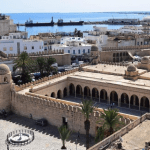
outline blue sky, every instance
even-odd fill
[[[107,12],[126,11],[150,11],[150,0],[0,0],[0,13],[14,13],[33,12]]]

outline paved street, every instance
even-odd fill
[[[139,111],[138,108],[133,107],[135,108],[134,109],[130,109],[126,107],[118,107],[116,104],[112,107],[114,108],[118,108],[119,110],[119,112],[131,115],[140,116],[141,116],[141,112],[143,114],[147,112],[145,110]],[[68,97],[64,97],[63,100],[71,101],[74,102],[81,103],[82,99],[83,98],[79,96],[75,98],[76,97],[70,96],[66,96]],[[98,100],[93,102],[96,104],[94,105],[100,108],[108,109],[109,106],[110,108],[110,105],[103,101],[99,103]]]
[[[57,127],[49,125],[50,126],[44,127],[43,127],[36,125],[35,124],[34,120],[27,118],[19,116],[13,114],[7,117],[6,120],[0,119],[0,150],[7,150],[7,147],[5,143],[6,138],[8,133],[16,130],[23,129],[29,129],[33,131],[35,135],[35,138],[33,142],[32,142],[28,145],[20,147],[12,147],[11,145],[9,150],[60,150],[60,149],[62,145]],[[84,150],[86,149],[84,143],[85,145],[85,135],[80,135],[80,139],[77,138],[77,133],[72,133],[69,139],[66,143],[67,150],[76,150],[76,139],[78,139],[77,144],[77,150]],[[94,140],[92,139],[91,145],[95,144],[94,143]]]

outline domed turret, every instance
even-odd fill
[[[91,51],[98,51],[98,47],[96,46],[92,46],[91,49]]]
[[[132,64],[128,66],[127,69],[128,72],[132,72],[136,71],[136,67]]]
[[[150,61],[148,56],[144,56],[141,60],[141,63],[144,64],[149,64]]]
[[[4,75],[11,72],[10,71],[10,70],[8,66],[4,64],[0,64],[0,75]]]

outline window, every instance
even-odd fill
[[[85,53],[85,49],[83,49],[83,55]]]
[[[32,51],[34,48],[34,46],[32,46]]]
[[[3,47],[3,51],[6,51],[8,49],[5,47]]]
[[[75,54],[75,50],[73,50],[73,54]]]
[[[137,42],[137,45],[139,45],[139,42]]]
[[[68,50],[68,53],[70,53],[70,50]]]
[[[47,47],[44,47],[44,50],[47,50]]]
[[[41,49],[41,46],[39,46],[39,49]]]
[[[88,53],[90,53],[90,49],[88,49]]]
[[[78,54],[80,54],[80,50],[78,50]]]
[[[14,50],[13,49],[13,47],[10,47],[10,51]]]
[[[27,50],[27,46],[24,46],[24,50]]]

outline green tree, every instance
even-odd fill
[[[47,73],[47,75],[50,75],[51,72],[56,70],[53,66],[52,68],[52,63],[53,65],[56,61],[56,59],[51,57],[47,58],[46,57],[45,64],[45,69]]]
[[[22,52],[14,62],[15,64],[14,68],[16,71],[17,68],[21,68],[22,72],[22,76],[21,79],[23,83],[30,82],[31,81],[30,74],[29,76],[30,69],[29,69],[31,65],[31,61],[32,61],[26,52]]]
[[[38,71],[40,72],[42,78],[44,76],[43,73],[44,75],[45,66],[46,62],[45,64],[45,59],[43,57],[39,57],[36,59],[36,63],[37,65],[36,66]]]
[[[93,102],[92,100],[82,100],[82,102],[81,106],[82,110],[81,110],[84,115],[86,119],[84,123],[86,132],[86,149],[90,148],[89,147],[89,137],[90,123],[89,117],[92,112],[93,114],[94,109]]]
[[[98,122],[102,122],[104,126],[105,127],[109,129],[110,135],[113,134],[114,130],[114,129],[118,128],[118,125],[123,124],[120,120],[120,118],[122,118],[122,116],[120,116],[118,112],[120,111],[117,109],[111,109],[105,110],[103,109],[104,112],[101,112],[100,121]]]
[[[70,136],[71,132],[65,125],[63,125],[59,127],[58,130],[60,134],[60,137],[62,141],[62,145],[64,145],[60,148],[62,149],[66,149],[65,145],[66,139],[67,141]]]
[[[99,127],[96,134],[95,141],[96,143],[104,139],[104,130],[105,132],[104,126],[100,126],[102,127]]]

